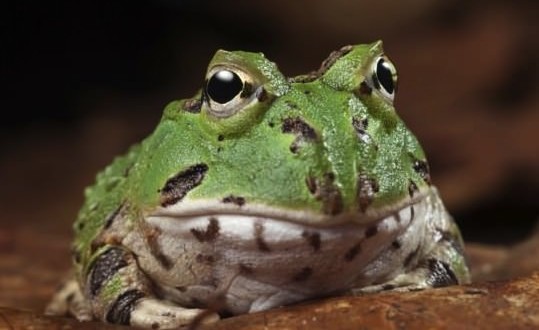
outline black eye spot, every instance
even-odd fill
[[[376,76],[377,80],[380,84],[385,90],[388,94],[392,94],[395,90],[395,82],[394,82],[391,64],[390,64],[382,58],[378,60],[376,67]]]
[[[239,76],[235,73],[231,71],[227,70],[220,70],[213,74],[209,80],[206,87],[206,92],[209,97],[214,101],[221,104],[227,103],[236,97],[243,89],[243,82]]]

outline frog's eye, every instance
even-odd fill
[[[243,82],[239,76],[235,72],[223,69],[214,73],[210,78],[207,84],[206,91],[208,96],[215,102],[222,104],[226,103],[232,100],[242,91],[243,87]]]
[[[234,68],[216,67],[209,72],[205,88],[206,99],[208,103],[210,112],[217,117],[228,117],[235,113],[250,101],[253,91],[253,81],[247,74]]]
[[[374,88],[379,91],[380,94],[387,99],[392,102],[394,98],[397,86],[397,72],[395,66],[391,63],[387,57],[381,56],[374,62],[372,68],[371,83]]]

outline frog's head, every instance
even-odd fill
[[[209,65],[203,89],[192,98],[171,103],[165,111],[162,121],[154,133],[143,145],[136,184],[139,197],[151,212],[179,214],[244,214],[317,224],[324,224],[349,221],[368,222],[395,211],[421,198],[429,185],[428,167],[422,150],[417,141],[398,116],[393,106],[397,77],[394,66],[383,53],[381,42],[365,45],[347,46],[331,54],[318,71],[292,78],[285,78],[274,64],[258,53],[218,51]]]

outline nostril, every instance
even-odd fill
[[[341,191],[334,181],[336,175],[332,172],[327,172],[322,178],[318,179],[312,176],[308,176],[306,179],[306,183],[307,187],[313,196],[318,200],[322,202],[322,209],[325,214],[334,215],[341,213],[344,207],[343,199]]]

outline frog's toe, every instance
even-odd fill
[[[375,293],[385,291],[392,291],[403,292],[418,291],[431,288],[462,284],[466,282],[467,278],[463,276],[458,276],[459,273],[454,271],[454,267],[448,262],[434,258],[429,258],[419,263],[415,269],[407,273],[401,274],[386,282],[378,284],[352,289],[351,293],[355,295],[360,295],[370,293]]]
[[[152,298],[141,300],[135,307],[131,313],[131,324],[132,326],[156,329],[170,329],[188,325],[193,322],[208,323],[212,323],[219,320],[218,314],[201,309],[185,308],[163,301]]]
[[[350,291],[354,295],[359,295],[375,293],[386,291],[402,292],[419,291],[426,289],[430,287],[426,282],[414,283],[405,283],[398,281],[390,281],[382,284],[372,285],[360,288],[355,288]]]
[[[73,277],[65,282],[59,290],[55,294],[52,300],[47,306],[45,310],[45,315],[72,315],[80,321],[88,321],[92,319],[92,313],[88,302],[84,296],[77,281]]]

